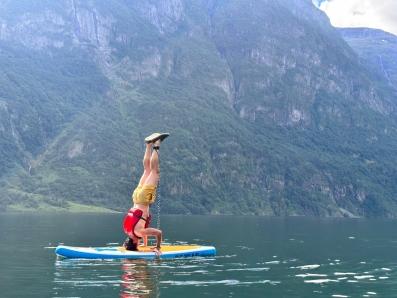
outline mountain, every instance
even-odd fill
[[[171,135],[161,148],[161,207],[164,213],[304,215],[325,216],[396,216],[396,157],[394,153],[397,144],[395,91],[362,63],[357,55],[330,24],[328,18],[308,0],[234,0],[153,0],[137,1],[117,0],[103,1],[5,0],[0,3],[0,63],[2,71],[0,88],[1,166],[0,183],[2,208],[9,210],[54,210],[96,206],[123,211],[130,205],[130,195],[142,172],[143,138],[154,131],[169,131]]]
[[[348,44],[356,51],[365,64],[366,63],[373,72],[375,72],[389,83],[393,87],[397,89],[397,36],[377,29],[363,28],[341,28],[339,31]]]

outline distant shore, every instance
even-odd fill
[[[42,213],[51,212],[56,212],[79,213],[119,213],[121,212],[103,207],[87,205],[77,203],[73,202],[68,202],[68,207],[61,207],[53,206],[46,204],[42,204],[38,206],[38,208],[27,207],[19,204],[11,205],[3,212],[10,213],[35,213],[44,212]]]

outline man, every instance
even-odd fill
[[[139,239],[143,238],[145,247],[147,244],[147,236],[155,236],[157,241],[154,250],[158,256],[161,252],[162,230],[151,228],[149,226],[151,218],[149,208],[155,201],[160,172],[159,163],[159,152],[161,142],[170,135],[167,133],[155,133],[145,138],[146,148],[143,160],[144,171],[137,187],[132,194],[133,206],[129,211],[124,220],[124,230],[128,236],[123,246],[128,250],[138,250]]]

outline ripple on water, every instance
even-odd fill
[[[305,265],[293,267],[289,267],[291,268],[295,268],[303,270],[311,270],[319,268],[321,266],[318,264],[314,264],[312,265]]]
[[[299,277],[305,278],[308,277],[327,277],[327,274],[316,274],[307,273],[303,274],[298,274],[294,276]]]
[[[372,275],[355,275],[354,278],[358,280],[369,279],[374,278],[374,276]]]
[[[227,269],[224,271],[267,271],[271,269],[267,267],[259,267],[257,268],[233,268]]]
[[[216,256],[216,259],[229,258],[234,258],[238,256],[235,254],[231,254],[233,255],[224,255]]]
[[[241,249],[242,250],[252,250],[255,248],[251,248],[246,246],[236,246],[236,247]]]
[[[382,280],[386,279],[389,279],[389,277],[387,276],[382,276],[378,277],[378,279]]]
[[[119,285],[124,282],[123,281],[118,279],[114,280],[89,280],[85,279],[79,280],[65,280],[55,279],[54,281],[55,283],[64,284],[72,284],[75,286],[81,286],[81,285],[85,287],[90,286],[103,286],[107,284],[110,284]]]
[[[314,280],[304,280],[305,283],[321,284],[325,283],[334,282],[339,282],[338,280],[328,279],[316,279]]]
[[[273,260],[275,261],[270,261],[263,263],[266,264],[278,264],[281,262],[277,260]]]
[[[163,281],[159,282],[162,284],[165,284],[177,286],[191,286],[189,285],[197,286],[201,286],[206,285],[204,286],[213,285],[220,285],[235,286],[242,285],[263,284],[267,284],[276,285],[282,283],[279,281],[264,280],[252,281],[242,281],[234,279],[228,279],[226,280],[214,280],[200,281],[196,280],[182,281],[175,281],[171,280]]]
[[[338,276],[342,276],[357,275],[357,273],[349,272],[335,272],[334,275]]]

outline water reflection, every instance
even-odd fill
[[[122,268],[122,284],[120,297],[123,298],[153,297],[159,297],[159,278],[158,280],[159,273],[157,268],[150,268],[148,265],[148,261],[142,260],[123,260],[121,268]]]
[[[157,261],[137,260],[93,260],[71,259],[58,259],[55,263],[55,271],[54,276],[53,297],[86,297],[87,293],[93,297],[109,297],[109,292],[113,293],[112,297],[116,297],[118,292],[120,298],[132,298],[159,297],[159,269],[157,266]]]

